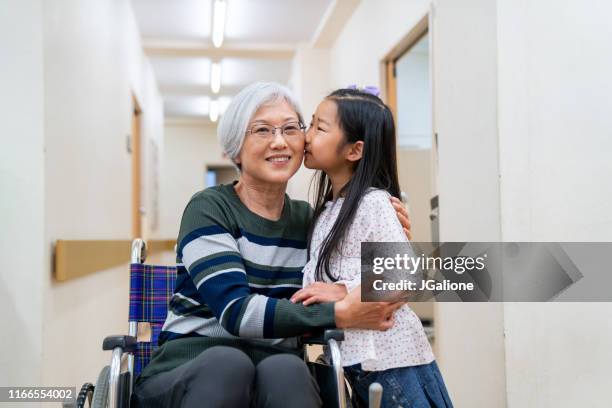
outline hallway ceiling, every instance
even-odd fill
[[[256,80],[270,80],[287,84],[291,73],[292,58],[297,44],[311,42],[329,9],[333,5],[333,0],[227,0],[224,42],[220,48],[214,48],[211,38],[213,0],[132,0],[135,16],[140,30],[145,51],[150,58],[164,101],[166,117],[208,119],[209,102],[213,99],[218,100],[222,111],[232,97],[239,89]],[[222,66],[221,88],[218,94],[213,94],[210,87],[211,64],[216,61]]]

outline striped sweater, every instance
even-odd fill
[[[307,260],[306,237],[312,211],[308,203],[289,199],[287,195],[281,217],[278,221],[268,220],[253,213],[241,202],[232,185],[222,185],[204,190],[193,196],[183,214],[178,240],[176,288],[169,306],[168,315],[159,338],[159,348],[142,374],[143,378],[171,369],[195,357],[202,351],[214,345],[227,345],[241,348],[255,360],[280,351],[298,351],[296,336],[319,328],[334,327],[334,305],[330,303],[306,306],[291,303],[288,299],[302,286],[302,269]]]

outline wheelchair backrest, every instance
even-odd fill
[[[150,339],[143,341],[139,338],[134,356],[134,374],[138,375],[150,360],[152,353],[157,346],[158,337],[167,315],[169,303],[174,290],[176,279],[176,266],[158,266],[135,263],[131,263],[130,269],[129,322],[150,324]]]

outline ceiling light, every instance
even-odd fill
[[[214,0],[213,9],[213,14],[212,37],[213,45],[217,48],[221,47],[223,40],[225,27],[226,7],[227,5],[225,0]]]
[[[210,81],[211,91],[215,94],[219,93],[221,85],[221,67],[220,63],[216,62],[213,62],[211,68],[211,74]]]
[[[219,114],[219,105],[218,100],[212,100],[210,101],[209,110],[209,117],[212,122],[216,122],[218,120]]]

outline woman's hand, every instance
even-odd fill
[[[335,303],[335,310],[336,326],[339,328],[355,328],[381,330],[384,331],[392,327],[394,323],[393,314],[395,311],[405,304],[405,302],[361,302],[361,287],[359,285],[351,291],[341,300]]]
[[[290,299],[293,303],[302,302],[304,306],[306,306],[314,303],[335,302],[342,299],[346,296],[347,292],[345,285],[320,282],[316,282],[306,287],[299,290]]]
[[[391,202],[397,214],[398,220],[399,220],[408,239],[408,240],[412,240],[411,225],[409,215],[406,206],[396,197],[391,196]]]

